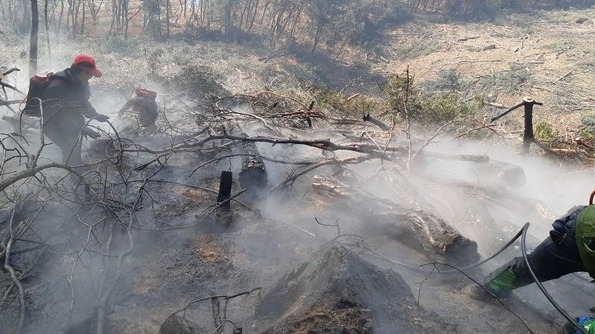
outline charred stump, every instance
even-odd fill
[[[362,119],[365,122],[369,122],[379,127],[381,130],[386,131],[390,130],[390,128],[381,121],[373,117],[368,113],[369,114],[364,115]]]
[[[221,174],[217,202],[219,205],[217,209],[216,215],[219,222],[225,225],[229,225],[231,222],[231,207],[230,203],[232,184],[232,172],[226,171],[222,171]]]
[[[239,174],[239,183],[242,189],[246,189],[246,194],[250,199],[258,196],[260,192],[264,190],[268,183],[268,174],[264,162],[256,145],[254,142],[245,141],[239,146],[242,154],[243,154],[241,170]],[[248,134],[244,133],[237,122],[229,122],[229,130],[231,135],[239,136],[247,138]]]

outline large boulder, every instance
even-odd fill
[[[442,333],[452,331],[450,327],[418,306],[409,287],[399,274],[392,270],[381,269],[339,243],[325,246],[313,256],[311,262],[304,264],[287,274],[275,285],[266,291],[254,311],[255,331],[265,334],[302,333],[346,334],[357,333]]]

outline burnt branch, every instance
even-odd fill
[[[80,178],[82,177],[74,168],[60,163],[49,163],[47,164],[30,169],[18,172],[14,175],[1,181],[0,182],[0,191],[1,191],[21,180],[34,176],[38,173],[47,169],[53,168],[62,169],[66,170]]]
[[[267,196],[268,196],[275,192],[289,187],[301,176],[311,171],[323,166],[332,165],[357,164],[369,160],[376,158],[369,156],[361,156],[359,157],[340,159],[324,160],[310,166],[306,168],[299,172],[294,173],[281,183],[274,187],[268,192]]]
[[[17,334],[22,332],[24,324],[25,318],[25,304],[24,293],[23,288],[17,275],[14,269],[10,264],[10,258],[11,252],[14,242],[16,235],[18,235],[18,231],[22,229],[22,223],[17,224],[17,226],[14,226],[15,212],[14,208],[13,208],[9,222],[9,239],[4,243],[3,241],[3,247],[5,250],[4,265],[4,269],[8,271],[10,275],[13,284],[17,287],[18,291],[18,297],[20,309],[18,324],[16,331]]]

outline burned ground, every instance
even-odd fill
[[[515,298],[506,304],[476,301],[459,293],[460,288],[485,274],[486,268],[473,268],[463,273],[455,271],[491,254],[518,231],[519,226],[510,221],[520,215],[540,225],[549,221],[538,209],[540,198],[525,196],[519,201],[518,190],[534,181],[520,161],[493,161],[487,155],[451,153],[432,147],[421,154],[414,170],[408,171],[401,164],[407,161],[406,149],[379,150],[377,146],[336,136],[330,129],[352,134],[360,132],[393,148],[406,147],[406,137],[387,137],[385,132],[369,128],[366,123],[336,126],[331,119],[318,118],[313,128],[298,129],[278,123],[273,130],[284,135],[274,138],[252,110],[241,105],[242,113],[232,117],[247,135],[234,137],[219,109],[202,115],[203,123],[174,138],[157,133],[146,135],[120,133],[118,137],[91,143],[89,158],[97,162],[84,177],[87,189],[75,195],[61,170],[43,173],[44,181],[27,177],[6,188],[7,194],[26,193],[30,196],[3,210],[3,250],[12,242],[10,265],[18,280],[10,279],[9,269],[1,276],[4,290],[2,321],[10,331],[18,330],[18,318],[25,319],[23,333],[232,333],[410,333],[472,333],[494,327],[510,333],[553,332],[564,322],[560,317],[543,310],[540,305]],[[267,172],[266,182],[247,183],[260,189],[247,195],[238,178],[243,169],[255,166],[243,162],[258,153]],[[222,171],[234,174],[228,210],[224,208],[219,189]],[[450,172],[472,176],[468,179],[448,176]],[[518,254],[518,243],[504,254]],[[534,246],[539,238],[529,237]]]
[[[536,155],[518,155],[518,129],[496,128],[503,137],[479,143],[402,126],[384,128],[320,107],[282,96],[262,87],[289,85],[288,67],[307,73],[294,59],[259,62],[236,46],[218,54],[179,52],[172,44],[172,55],[164,51],[153,60],[163,82],[141,74],[149,71],[147,60],[114,55],[105,58],[118,71],[97,82],[95,102],[117,93],[114,87],[143,83],[177,87],[165,90],[155,131],[124,126],[127,119],[111,118],[115,129],[105,127],[102,140],[84,141],[91,164],[79,192],[63,168],[49,168],[10,184],[2,190],[0,249],[2,257],[0,321],[2,331],[30,333],[234,333],[312,333],[426,333],[529,332],[554,333],[565,321],[533,286],[520,289],[508,302],[479,302],[461,294],[460,289],[520,252],[518,240],[500,256],[480,267],[456,271],[491,255],[515,235],[526,221],[531,222],[530,248],[546,236],[552,220],[573,205],[584,202],[593,183],[590,169],[567,166]],[[525,93],[546,102],[539,116],[569,122],[590,105],[587,95],[588,74],[568,69],[586,64],[591,49],[579,47],[579,38],[592,27],[574,24],[574,17],[592,13],[588,11],[556,13],[535,26],[441,24],[433,27],[410,25],[394,32],[398,40],[385,52],[396,51],[387,66],[375,62],[379,72],[401,72],[408,66],[418,79],[435,79],[443,67],[453,67],[467,80],[498,78],[500,72],[515,74],[510,64],[521,61],[542,79],[542,85],[526,83],[510,94],[500,85],[493,102],[513,105]],[[571,315],[588,314],[593,291],[583,275],[571,275],[546,286]],[[34,120],[25,120],[31,127],[21,148],[8,136],[2,136],[6,156],[2,166],[3,181],[30,167],[40,141]],[[256,146],[268,175],[253,183],[240,181],[247,157],[253,157]],[[218,200],[221,172],[233,172],[229,211]],[[549,23],[551,32],[575,28],[568,44],[543,38]],[[407,59],[405,51],[411,42],[419,49],[430,44],[440,49]],[[55,147],[47,146],[36,164],[46,166],[55,155]],[[190,58],[210,65],[180,74]],[[211,75],[211,68],[230,67],[223,78]],[[2,134],[17,133],[13,124],[2,123]],[[108,99],[100,108],[113,111],[118,101]],[[239,134],[229,128],[230,120],[240,124]],[[270,74],[265,80],[248,70]],[[505,124],[512,125],[520,118],[519,114]],[[565,94],[578,81],[578,90]],[[251,193],[244,185],[260,188]]]

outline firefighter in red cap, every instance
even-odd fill
[[[61,71],[54,73],[48,86],[42,94],[43,108],[43,132],[49,139],[61,149],[64,163],[71,166],[77,166],[82,164],[81,151],[82,136],[89,136],[93,138],[100,137],[98,133],[85,126],[85,118],[92,119],[105,123],[109,117],[98,113],[89,101],[90,94],[89,79],[102,76],[102,72],[98,69],[94,58],[88,55],[83,54],[76,56],[71,66]]]
[[[134,94],[119,111],[119,115],[122,116],[126,111],[130,109],[137,114],[138,123],[144,128],[149,128],[154,125],[158,117],[158,107],[156,101],[157,93],[148,89],[140,88],[136,88]]]

